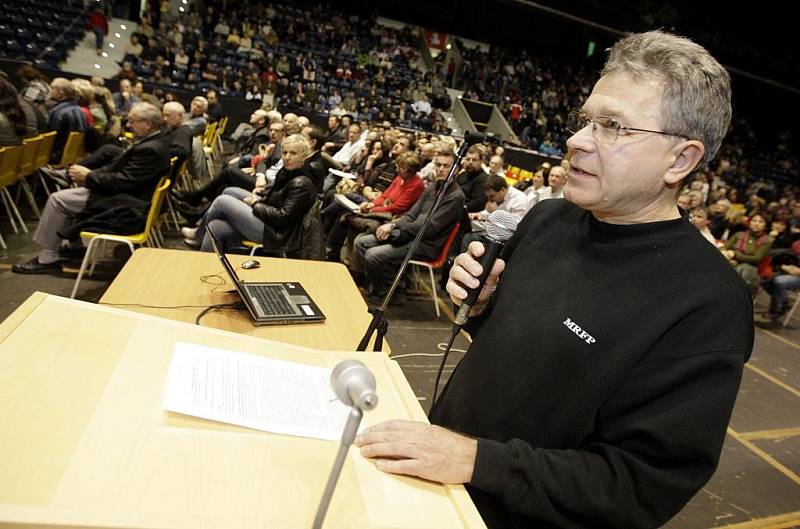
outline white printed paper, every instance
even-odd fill
[[[349,409],[337,399],[330,386],[331,369],[271,359],[249,354],[184,343],[175,343],[164,402],[164,409],[189,415],[270,432],[329,440],[340,440]]]

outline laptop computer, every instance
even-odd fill
[[[249,313],[255,326],[325,322],[325,316],[299,283],[295,282],[264,282],[254,283],[244,282],[239,279],[231,263],[220,249],[221,247],[210,228],[206,229],[216,254],[237,290]]]

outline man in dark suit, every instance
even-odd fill
[[[69,170],[69,179],[81,187],[62,190],[51,195],[42,213],[41,219],[33,238],[42,248],[38,255],[26,263],[14,265],[13,272],[27,274],[52,273],[61,271],[61,252],[62,238],[59,234],[68,224],[70,217],[82,211],[89,203],[121,194],[125,194],[148,202],[160,177],[164,175],[169,165],[168,148],[161,131],[162,116],[160,110],[148,103],[137,103],[131,108],[127,118],[136,138],[135,142],[128,148],[109,161],[101,156],[91,156],[82,161],[85,165],[73,164]]]

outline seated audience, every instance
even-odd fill
[[[266,253],[296,255],[302,250],[303,236],[303,218],[315,202],[315,192],[313,182],[305,173],[304,160],[310,152],[310,145],[302,135],[294,134],[283,141],[283,167],[278,173],[274,184],[267,192],[262,188],[253,192],[240,188],[229,188],[212,203],[197,228],[184,228],[182,232],[189,246],[200,246],[203,251],[214,251],[206,231],[209,226],[225,251],[240,246],[243,239],[263,243]]]
[[[691,222],[698,230],[703,237],[716,247],[717,242],[713,235],[709,229],[709,223],[707,209],[701,206],[691,209],[689,217]]]
[[[781,255],[780,263],[778,257],[773,257],[773,269],[776,273],[772,278],[765,280],[762,284],[770,296],[770,304],[766,318],[756,316],[757,323],[778,323],[789,309],[789,292],[800,289],[800,255],[793,250]]]
[[[169,164],[169,158],[161,130],[162,116],[158,109],[147,103],[138,103],[132,107],[128,115],[128,121],[136,139],[131,147],[121,152],[109,161],[109,156],[101,150],[77,164],[69,166],[70,181],[80,187],[65,189],[51,194],[43,210],[39,224],[32,239],[42,247],[38,256],[23,264],[14,265],[12,272],[27,274],[52,273],[61,271],[61,255],[62,235],[70,222],[70,218],[95,203],[107,198],[114,198],[124,195],[149,202],[158,180],[164,175]],[[73,250],[79,249],[82,245],[79,237],[69,241]]]
[[[472,232],[464,235],[461,241],[461,252],[465,251],[471,242],[478,240],[485,234],[485,222],[491,213],[499,209],[510,213],[521,220],[529,209],[529,201],[523,192],[509,185],[503,176],[490,175],[485,184],[486,205],[483,211],[469,214],[469,218],[472,222]]]
[[[416,237],[433,205],[437,194],[443,185],[455,160],[453,152],[440,152],[436,157],[437,178],[435,183],[429,184],[422,196],[407,213],[398,219],[381,225],[374,234],[363,234],[356,239],[355,246],[359,264],[363,267],[369,282],[367,294],[371,303],[380,303],[390,286],[400,264],[408,251],[411,241]],[[442,200],[434,214],[413,257],[420,260],[431,260],[438,256],[448,236],[461,217],[465,202],[465,197],[456,182],[449,186]],[[402,302],[402,293],[398,292],[394,299],[395,303]]]
[[[141,101],[133,92],[131,80],[123,78],[119,83],[119,91],[114,93],[113,94],[114,103],[117,113],[124,115],[126,115],[132,106]]]
[[[761,262],[769,253],[771,246],[771,240],[765,230],[768,220],[761,214],[757,213],[750,217],[748,229],[737,233],[727,241],[722,251],[724,255],[749,286],[754,287],[758,286],[760,279],[758,272],[758,267]]]
[[[328,260],[338,261],[341,247],[349,230],[359,233],[375,229],[381,223],[374,217],[381,216],[388,218],[401,215],[410,209],[419,198],[425,189],[425,185],[418,173],[420,166],[420,161],[416,153],[407,152],[400,155],[396,162],[398,173],[390,186],[382,193],[371,201],[362,196],[358,201],[360,205],[360,214],[354,215],[341,207],[332,212],[328,211],[328,215],[336,215],[335,219],[331,224],[327,237],[326,246],[331,249],[328,254]],[[364,222],[364,215],[370,216],[371,222]]]
[[[0,77],[0,147],[21,144],[23,138],[27,135],[26,116],[20,103],[16,89],[6,80]]]
[[[65,78],[57,78],[52,81],[50,88],[50,98],[57,103],[48,111],[48,129],[56,132],[51,159],[51,163],[56,163],[61,159],[62,153],[70,132],[85,132],[88,127],[86,119],[76,100],[76,93],[73,84]]]

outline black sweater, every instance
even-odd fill
[[[716,467],[745,362],[753,344],[752,305],[747,287],[724,259],[686,219],[628,226],[606,224],[562,199],[538,203],[523,220],[508,247],[510,256],[491,307],[476,321],[475,340],[431,413],[431,422],[478,437],[478,451],[472,481],[467,487],[489,528],[655,528],[671,518],[711,476]]]

